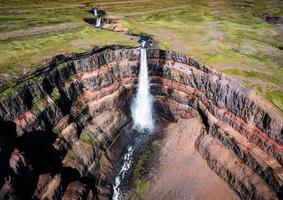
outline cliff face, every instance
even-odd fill
[[[139,68],[139,60],[140,52],[138,48],[110,46],[79,55],[62,56],[55,59],[44,68],[28,76],[2,92],[0,106],[1,125],[0,146],[1,178],[1,197],[5,198],[66,199],[73,197],[106,199],[110,197],[114,170],[130,138],[123,138],[119,133],[131,123],[129,107],[132,94],[135,90]],[[283,116],[250,91],[243,88],[234,80],[221,73],[202,65],[190,58],[171,52],[148,48],[148,62],[151,79],[151,92],[155,99],[155,111],[171,120],[176,120],[198,114],[202,117],[204,128],[195,145],[210,167],[230,185],[242,198],[275,199],[282,196],[283,174]],[[229,156],[221,157],[222,153]]]

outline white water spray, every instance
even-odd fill
[[[154,129],[153,128],[152,106],[152,97],[150,93],[150,88],[148,72],[146,47],[145,49],[145,47],[146,41],[142,41],[141,44],[142,49],[141,47],[140,65],[140,69],[138,83],[138,90],[137,95],[134,99],[133,103],[131,107],[132,115],[134,122],[134,128],[145,130],[145,129],[150,130]]]
[[[97,17],[96,19],[96,23],[95,27],[99,28],[101,25],[101,17]]]

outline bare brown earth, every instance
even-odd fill
[[[196,139],[199,135],[203,126],[199,118],[195,117],[187,120],[181,119],[176,123],[170,123],[163,133],[165,136],[159,150],[159,157],[155,162],[157,166],[154,166],[149,176],[150,186],[148,191],[146,191],[142,199],[147,200],[157,200],[155,199],[170,200],[174,199],[183,200],[234,200],[239,199],[233,191],[229,188],[228,184],[215,174],[208,166],[205,161],[195,149],[194,144]]]

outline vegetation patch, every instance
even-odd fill
[[[252,70],[251,71],[243,70],[245,71],[240,71],[236,69],[227,69],[223,71],[228,74],[237,76],[241,76],[249,78],[257,77],[260,76],[260,73],[257,72]]]
[[[42,97],[36,97],[38,98],[34,99],[31,110],[34,114],[37,114],[41,112],[46,106],[48,104],[46,100],[41,98]]]
[[[145,170],[147,162],[149,161],[154,151],[159,147],[161,141],[155,140],[153,141],[152,141],[147,149],[143,151],[138,160],[136,165],[134,169],[134,180],[135,192],[138,197],[141,198],[148,188],[149,188],[150,184],[143,176],[143,171]]]
[[[226,73],[232,75],[241,75],[241,72],[239,70],[235,69],[227,69],[223,71]]]
[[[54,87],[52,93],[50,95],[52,99],[57,100],[60,98],[60,94],[58,88]]]
[[[86,143],[92,146],[95,145],[96,139],[96,138],[90,136],[87,130],[83,129],[80,135],[80,140],[81,140]]]
[[[55,125],[52,129],[52,132],[56,134],[59,134],[60,132],[59,128],[56,126]]]
[[[61,53],[76,52],[80,52],[88,50],[92,48],[97,45],[115,44],[117,42],[130,45],[134,45],[136,41],[131,41],[128,36],[126,36],[121,33],[115,33],[110,31],[98,30],[93,28],[89,26],[77,28],[58,33],[42,34],[39,36],[28,37],[11,39],[2,41],[0,39],[0,60],[1,58],[0,67],[0,72],[4,73],[10,73],[19,72],[25,67],[36,67],[38,63],[45,59]]]
[[[282,112],[283,110],[283,93],[281,91],[277,90],[269,90],[271,91],[267,91],[265,95],[265,96],[277,106],[281,109]]]

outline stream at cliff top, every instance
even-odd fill
[[[147,59],[146,48],[145,49],[146,42],[144,39],[141,43],[140,68],[138,83],[137,95],[134,98],[131,107],[132,116],[134,124],[133,127],[133,133],[136,135],[133,141],[128,147],[126,152],[123,157],[122,166],[115,179],[113,187],[113,200],[119,200],[120,195],[121,191],[120,187],[124,179],[126,174],[129,170],[133,164],[134,160],[134,153],[139,149],[138,147],[145,136],[149,134],[154,128],[154,123],[152,113],[152,97],[150,93],[150,85],[148,73]]]

